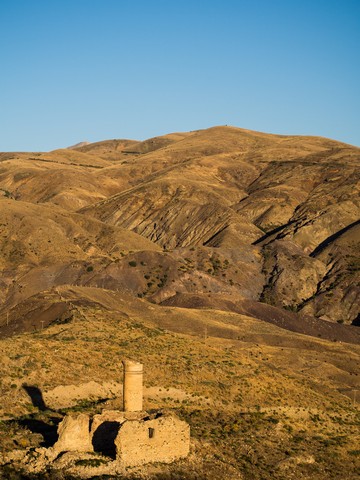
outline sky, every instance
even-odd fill
[[[144,139],[172,132],[196,130],[218,125],[230,125],[269,133],[319,135],[360,146],[360,0],[40,0],[0,0],[0,151],[46,151],[69,146],[82,141],[92,142],[115,138]]]

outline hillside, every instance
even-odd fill
[[[145,363],[146,408],[170,408],[190,422],[193,438],[191,458],[174,466],[129,473],[135,478],[259,478],[356,478],[356,443],[358,372],[360,333],[359,215],[360,211],[360,148],[320,137],[272,135],[233,127],[215,127],[204,130],[170,134],[142,141],[120,139],[81,144],[49,152],[0,152],[0,244],[1,248],[0,331],[1,372],[0,457],[7,452],[39,447],[52,427],[68,409],[115,408],[119,401],[122,357],[134,358]],[[43,411],[28,395],[25,384],[40,389],[48,408]],[[15,455],[11,472],[24,467]]]

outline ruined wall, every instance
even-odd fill
[[[124,466],[134,466],[152,462],[160,462],[169,463],[177,459],[188,456],[190,445],[190,428],[187,423],[172,416],[161,416],[153,419],[133,420],[129,420],[122,424],[115,442],[117,454],[117,460],[121,462]]]
[[[83,414],[67,415],[59,425],[58,430],[59,438],[53,447],[54,452],[96,452],[112,458],[123,466],[133,466],[156,462],[168,463],[188,455],[190,446],[190,428],[188,424],[174,416],[161,414],[151,417],[142,412],[135,412],[103,411],[103,413],[93,417],[91,423],[89,415]]]
[[[188,424],[173,416],[160,413],[150,416],[143,411],[143,364],[129,360],[124,360],[123,405],[123,412],[106,410],[90,419],[88,414],[67,415],[59,425],[58,430],[59,439],[52,448],[54,452],[96,452],[112,458],[121,466],[134,466],[154,462],[163,462],[168,463],[188,455],[190,444],[190,429]]]
[[[89,415],[82,413],[78,414],[65,416],[64,418],[58,426],[58,433],[59,437],[57,442],[54,444],[53,449],[58,452],[69,451],[88,452],[93,451],[93,448],[89,428],[90,419]]]
[[[108,410],[104,410],[101,414],[97,414],[92,418],[90,434],[93,448],[95,452],[97,452],[115,459],[116,457],[115,439],[117,436],[121,425],[126,419],[123,412]]]

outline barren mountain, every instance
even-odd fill
[[[178,388],[182,393],[183,413],[198,436],[194,448],[204,463],[192,465],[194,476],[190,476],[189,464],[179,465],[179,477],[170,469],[168,478],[248,478],[289,478],[290,473],[300,478],[342,478],[325,474],[326,458],[313,453],[325,446],[315,438],[319,433],[312,419],[317,414],[331,425],[326,435],[348,436],[334,449],[333,472],[345,461],[348,465],[347,479],[355,472],[351,462],[357,383],[355,364],[358,360],[360,339],[359,187],[360,148],[319,137],[273,135],[231,127],[215,127],[209,129],[161,136],[143,141],[109,140],[41,153],[13,152],[0,154],[0,236],[1,254],[0,326],[3,385],[2,417],[31,429],[24,416],[33,412],[22,384],[36,384],[52,399],[52,390],[93,381],[100,385],[97,399],[115,401],[107,385],[119,381],[119,372],[110,365],[122,356],[137,357],[149,365],[162,361],[165,367],[148,368],[148,387],[158,388],[155,401],[149,392],[146,408],[177,406],[159,395],[161,388]],[[196,417],[211,425],[206,408],[213,408],[233,425],[236,408],[246,408],[251,416],[258,411],[258,404],[274,410],[281,425],[286,424],[285,414],[290,417],[297,435],[305,439],[297,460],[282,464],[280,442],[291,448],[292,431],[258,421],[263,440],[271,426],[275,439],[260,461],[251,454],[261,443],[250,444],[237,455],[238,444],[231,429],[206,438]],[[211,452],[219,440],[223,460],[206,457],[206,441]],[[66,396],[58,402],[71,408],[77,403]],[[306,410],[303,417],[292,410],[299,404]],[[214,476],[205,477],[207,461]],[[341,421],[330,420],[338,409]],[[289,410],[280,412],[281,398]],[[223,403],[224,391],[230,392],[227,403]],[[11,422],[2,427],[11,433]],[[6,451],[15,446],[0,444]],[[10,405],[14,394],[18,403]],[[56,374],[61,367],[62,379]]]

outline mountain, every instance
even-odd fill
[[[177,398],[181,398],[182,413],[197,434],[195,447],[203,466],[208,462],[211,473],[226,478],[285,478],[290,471],[299,478],[322,478],[326,464],[322,448],[333,441],[333,474],[346,459],[351,479],[356,395],[358,385],[355,366],[360,353],[359,196],[360,148],[321,137],[273,135],[227,126],[161,136],[142,141],[117,139],[91,143],[83,142],[72,147],[48,152],[0,152],[0,244],[1,248],[0,341],[2,356],[3,400],[0,415],[6,422],[1,427],[11,440],[0,444],[5,451],[13,449],[17,434],[11,425],[25,426],[35,446],[39,440],[24,416],[31,414],[38,423],[40,414],[30,403],[23,384],[36,385],[50,398],[57,387],[63,392],[50,408],[75,408],[77,400],[68,393],[92,380],[99,387],[91,408],[99,401],[117,402],[107,385],[120,381],[119,363],[122,357],[131,356],[156,367],[147,370],[147,388],[156,390],[156,395],[146,394],[147,408],[178,408]],[[254,422],[260,405],[264,409],[255,448],[262,450],[270,426],[275,439],[261,458],[250,455],[253,447],[240,445],[232,430],[222,431],[239,410]],[[305,438],[300,451],[289,454],[293,461],[281,463],[281,441],[291,450],[295,436]],[[211,450],[218,434],[223,460],[206,456],[205,442]],[[328,424],[323,443],[316,439],[324,423],[311,420],[316,414]],[[159,393],[164,388],[186,391],[168,400]],[[205,469],[194,462],[194,478],[205,478]],[[267,416],[274,409],[275,420],[288,427],[273,427]],[[188,462],[182,474],[191,478]],[[216,423],[217,435],[211,433],[211,421]],[[298,406],[305,409],[303,415],[295,411]],[[216,422],[212,416],[211,408],[218,413]]]

